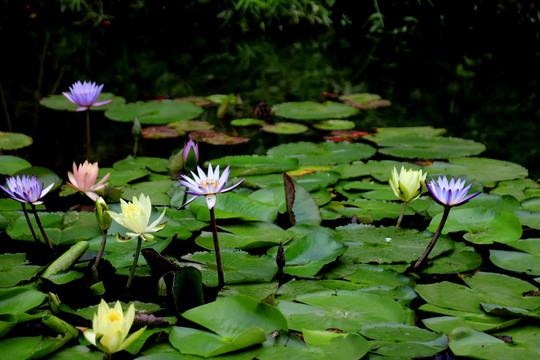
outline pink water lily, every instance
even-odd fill
[[[106,181],[110,175],[110,173],[106,174],[100,181],[96,183],[99,170],[98,162],[93,163],[86,161],[77,167],[75,161],[73,164],[73,173],[68,172],[68,177],[70,181],[66,183],[75,190],[85,193],[88,197],[94,201],[100,196],[95,192],[102,189],[107,185]]]
[[[62,94],[70,101],[75,104],[79,106],[75,111],[83,111],[87,110],[91,107],[95,107],[104,105],[113,101],[109,100],[100,102],[96,102],[98,97],[103,89],[104,84],[97,86],[95,82],[90,82],[84,81],[82,84],[79,80],[70,87],[70,92],[63,92]]]

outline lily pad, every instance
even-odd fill
[[[278,104],[273,106],[274,114],[281,117],[292,119],[308,121],[312,121],[337,118],[343,118],[352,116],[358,113],[358,110],[350,106],[335,102],[329,101],[322,103],[318,103],[310,101],[306,101],[302,102],[289,102]]]
[[[279,145],[268,150],[267,155],[274,158],[288,159],[291,158],[297,158],[300,166],[325,165],[331,165],[351,162],[360,160],[371,157],[375,153],[375,149],[369,145],[358,143],[348,144],[350,143],[336,143],[328,142],[322,143],[298,142]]]
[[[443,135],[447,130],[443,128],[434,128],[430,126],[415,126],[413,127],[381,127],[375,128],[376,133],[371,136],[365,138],[368,140],[373,141],[377,143],[385,139],[394,137],[414,135],[415,136],[422,136],[435,137]]]
[[[18,133],[4,132],[0,131],[0,150],[13,150],[29,146],[33,143],[33,139],[25,134]]]
[[[190,136],[194,141],[202,142],[214,145],[234,145],[244,143],[250,141],[250,138],[239,137],[235,136],[231,136],[225,133],[218,132],[213,130],[198,130],[191,133]]]
[[[518,218],[512,212],[500,212],[484,208],[465,208],[451,210],[443,229],[441,233],[446,234],[453,232],[466,231],[467,233],[463,235],[464,239],[476,244],[509,243],[516,241],[522,236],[522,227]],[[432,219],[428,228],[429,231],[435,232],[441,220],[442,214],[438,214]]]
[[[166,125],[161,126],[152,126],[146,127],[142,129],[142,137],[146,139],[158,139],[175,138],[185,134],[185,133],[178,131],[173,128]]]
[[[218,165],[223,169],[227,166],[230,166],[230,177],[237,177],[262,174],[275,173],[281,173],[298,168],[298,160],[293,158],[289,159],[278,159],[266,156],[252,155],[242,155],[240,156],[229,156],[223,157],[206,162],[205,165],[211,163],[214,167]]]
[[[13,175],[21,170],[32,166],[30,163],[24,159],[16,156],[10,155],[0,155],[0,175]]]
[[[325,120],[314,124],[313,126],[318,129],[323,130],[347,130],[352,129],[355,127],[355,123],[352,121],[335,119],[331,119],[329,120]]]
[[[234,126],[238,127],[257,126],[263,126],[267,124],[264,120],[257,119],[253,118],[246,118],[242,119],[235,119],[231,121],[231,125]]]
[[[293,123],[287,122],[279,122],[274,124],[267,124],[262,126],[262,130],[266,132],[284,135],[292,135],[304,133],[308,130],[307,126],[300,124]]]
[[[387,183],[390,178],[392,171],[394,167],[399,170],[402,166],[408,169],[417,171],[423,168],[419,166],[411,163],[391,160],[370,160],[366,162],[354,162],[351,164],[342,164],[335,166],[334,171],[341,172],[341,179],[347,179],[370,176],[374,178],[380,182]]]
[[[382,98],[379,94],[363,93],[357,93],[355,94],[348,94],[339,96],[339,100],[356,108],[363,109],[377,109],[375,108],[390,106],[391,102]]]
[[[42,266],[36,265],[30,265],[26,258],[26,254],[22,253],[18,253],[14,254],[0,254],[0,287],[11,287],[17,285],[20,281],[28,280],[37,274],[39,270],[41,270]]]
[[[178,121],[175,121],[168,124],[167,126],[172,128],[181,133],[203,130],[209,130],[214,128],[214,125],[206,121],[196,120],[182,120]]]
[[[105,112],[105,116],[112,120],[124,122],[133,122],[136,117],[141,124],[166,124],[180,120],[188,120],[193,119],[202,114],[203,109],[191,102],[167,100],[156,101],[129,103],[112,107]]]
[[[458,138],[444,137],[434,137],[410,135],[392,137],[381,140],[378,144],[381,148],[379,152],[386,155],[394,156],[399,158],[424,159],[447,159],[456,157],[460,157],[476,155],[481,153],[486,149],[483,144],[470,140]]]

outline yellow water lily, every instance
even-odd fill
[[[422,193],[427,173],[423,173],[422,170],[411,170],[413,169],[406,170],[402,166],[400,173],[394,166],[389,183],[395,195],[404,202],[409,202],[418,198]]]
[[[83,332],[86,339],[102,351],[109,355],[125,349],[145,332],[146,326],[140,329],[128,337],[129,332],[134,320],[135,308],[133,304],[130,305],[126,313],[123,312],[119,301],[118,300],[113,308],[109,308],[108,304],[102,299],[97,311],[93,318],[92,329],[88,329]]]
[[[146,241],[150,241],[155,237],[151,233],[159,231],[165,227],[166,223],[159,224],[165,214],[165,209],[163,212],[155,221],[148,225],[152,210],[150,197],[141,193],[138,200],[134,195],[132,202],[127,202],[120,198],[122,213],[117,213],[113,211],[106,211],[111,215],[112,219],[130,231],[126,233],[129,237],[129,238],[122,241],[130,241],[138,237]]]

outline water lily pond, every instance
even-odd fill
[[[62,172],[18,157],[15,150],[34,145],[25,134],[0,133],[0,172],[4,178],[0,208],[0,359],[158,359],[175,360],[219,358],[224,360],[319,359],[540,359],[540,186],[522,165],[483,156],[486,146],[473,140],[447,136],[444,129],[427,126],[366,129],[359,126],[364,112],[392,105],[376,94],[353,94],[321,102],[308,100],[244,109],[236,94],[128,103],[121,96],[98,91],[99,97],[81,107],[60,94],[43,98],[41,106],[92,126],[97,121],[126,125],[120,141],[128,151],[109,157],[95,150],[105,132],[96,130],[72,135],[88,145],[87,164],[76,161]],[[432,196],[433,185],[440,177],[466,180],[468,194],[478,194],[457,204]],[[436,242],[421,267],[413,267],[434,238]],[[163,149],[161,156],[139,154],[141,146]],[[403,197],[395,193],[402,183]]]

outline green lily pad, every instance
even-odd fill
[[[347,179],[370,176],[374,178],[380,182],[387,183],[390,178],[394,166],[399,171],[403,165],[407,169],[415,170],[416,171],[422,169],[420,166],[410,163],[391,160],[383,160],[379,161],[375,160],[370,160],[366,162],[354,162],[351,164],[343,164],[337,165],[334,169],[334,171],[338,171],[341,175],[341,179]]]
[[[540,189],[540,185],[531,179],[517,179],[515,180],[506,180],[498,182],[496,187],[490,191],[491,194],[506,195],[510,195],[517,199],[518,201],[522,201],[529,197],[527,193],[529,189],[533,189],[537,190]]]
[[[318,129],[323,130],[347,130],[352,129],[355,127],[355,123],[352,121],[335,119],[331,119],[315,123],[313,126]]]
[[[482,265],[482,257],[473,247],[467,246],[463,243],[456,243],[454,248],[450,253],[439,256],[432,260],[428,267],[422,270],[422,273],[431,274],[458,273],[475,270]]]
[[[0,155],[0,175],[12,175],[18,172],[23,169],[31,167],[31,164],[27,161],[19,157],[11,155]]]
[[[168,168],[168,162],[166,159],[154,157],[135,157],[129,156],[126,158],[118,161],[113,164],[113,168],[117,170],[124,171],[138,169],[149,169],[155,172],[167,172]]]
[[[352,274],[344,276],[343,278],[357,284],[365,286],[386,286],[390,287],[407,286],[414,286],[414,281],[403,275],[395,271],[372,265],[361,265],[355,264],[358,270],[357,270]]]
[[[221,253],[224,270],[224,275],[226,284],[230,284],[254,282],[270,282],[277,272],[277,266],[274,258],[266,255],[258,256],[250,255],[244,251],[223,249]],[[203,282],[208,286],[217,286],[218,282],[216,268],[215,254],[212,252],[198,252],[182,256],[186,260],[200,263],[206,266],[200,268],[203,278]]]
[[[39,270],[41,270],[42,266],[36,265],[30,265],[26,258],[26,254],[22,253],[18,253],[14,254],[0,254],[0,286],[1,288],[16,286],[20,281],[28,280],[37,274]]]
[[[274,158],[286,159],[293,158],[297,158],[300,166],[325,165],[331,165],[356,161],[371,157],[375,153],[375,149],[368,145],[360,143],[335,143],[329,142],[321,143],[299,142],[279,145],[268,150],[267,155]]]
[[[376,133],[371,136],[365,138],[368,140],[373,141],[377,143],[385,139],[394,137],[414,135],[415,136],[420,136],[435,137],[443,135],[447,130],[443,128],[434,128],[430,126],[416,126],[414,127],[379,127],[375,129]]]
[[[504,331],[501,335],[507,336],[512,342],[508,342],[503,339],[478,331],[465,327],[458,327],[451,332],[449,336],[449,346],[453,353],[457,355],[469,358],[491,360],[505,360],[509,359],[518,360],[528,360],[536,358],[540,356],[540,346],[538,346],[538,327],[534,326],[526,326]]]
[[[103,178],[106,174],[111,173],[107,181],[109,186],[124,186],[131,182],[135,180],[140,179],[150,174],[149,170],[145,168],[137,168],[120,170],[113,168],[99,168],[98,178]]]
[[[509,245],[521,251],[513,251],[490,249],[490,259],[493,264],[503,269],[534,275],[540,275],[540,239],[525,239],[523,240],[519,240]]]
[[[417,260],[424,251],[431,240],[432,234],[411,229],[404,229],[392,227],[375,227],[368,225],[353,224],[336,228],[336,234],[342,237],[342,241],[349,247],[343,256],[347,257],[358,263],[370,263],[385,264],[399,262],[404,262],[409,263]],[[439,237],[438,241],[430,254],[430,258],[433,258],[452,249],[453,245],[452,241],[446,237]]]
[[[21,314],[38,306],[43,302],[46,297],[46,294],[30,288],[26,288],[22,286],[11,288],[0,288],[0,314]]]
[[[370,222],[387,218],[398,218],[402,208],[402,203],[376,200],[360,199],[358,200],[352,200],[340,202],[332,202],[325,206],[324,209],[340,214],[346,217],[356,216]],[[410,206],[408,206],[405,211],[405,215],[414,215],[415,213],[414,209]]]
[[[383,139],[377,144],[382,148],[378,151],[383,154],[400,158],[441,159],[447,159],[459,156],[461,157],[475,155],[482,153],[486,148],[483,144],[470,140],[458,138],[442,137],[434,137],[411,135],[397,136]]]
[[[244,143],[250,141],[250,138],[243,137],[231,136],[227,134],[222,132],[218,132],[210,129],[211,130],[200,130],[194,131],[190,134],[190,138],[198,142],[202,142],[214,145],[235,145]]]
[[[293,158],[289,159],[279,159],[265,156],[253,155],[243,155],[239,156],[228,156],[214,159],[204,163],[206,167],[209,163],[215,166],[220,165],[220,169],[225,169],[226,166],[230,166],[230,177],[239,177],[262,174],[275,173],[281,173],[298,168],[298,160]]]
[[[424,329],[409,325],[394,323],[375,323],[373,324],[364,324],[359,332],[363,336],[371,340],[372,352],[377,354],[389,356],[413,358],[433,356],[447,348],[447,340],[445,334],[440,334]]]
[[[308,121],[350,117],[358,113],[358,110],[350,106],[335,102],[328,101],[323,103],[318,103],[310,101],[305,101],[303,102],[289,102],[278,104],[273,106],[274,114],[281,117],[292,119]]]
[[[499,212],[484,208],[466,208],[462,209],[452,209],[441,233],[446,234],[453,232],[466,231],[467,233],[463,235],[464,239],[476,244],[509,243],[516,241],[522,236],[522,227],[518,218],[512,212]],[[438,214],[431,220],[428,231],[435,232],[441,220],[442,214]]]
[[[430,166],[425,168],[429,173],[431,177],[437,174],[446,174],[447,176],[464,177],[471,181],[475,181],[487,186],[494,186],[496,182],[500,181],[524,178],[528,175],[527,169],[518,164],[506,161],[487,158],[475,157],[469,158],[450,158],[449,163],[435,162]]]
[[[302,124],[299,124],[287,122],[279,122],[274,124],[269,124],[263,125],[261,129],[266,132],[284,135],[292,135],[304,133],[308,130],[308,127]]]
[[[4,132],[0,131],[0,150],[13,150],[29,146],[33,143],[33,139],[25,134],[18,133]]]
[[[313,276],[319,272],[321,268],[331,262],[335,261],[346,249],[344,245],[334,240],[332,236],[325,232],[313,232],[303,237],[297,238],[285,245],[285,253],[286,263],[283,272],[292,275],[308,277]],[[268,252],[270,255],[275,256],[277,252],[277,246]]]
[[[277,307],[288,320],[289,328],[299,331],[303,329],[316,330],[323,330],[331,328],[353,333],[358,331],[364,323],[388,322],[405,323],[407,319],[406,311],[401,304],[388,297],[358,291],[336,290],[327,290],[313,293],[306,293],[296,297],[297,302],[285,301],[280,301]]]
[[[251,118],[246,118],[242,119],[235,119],[231,121],[231,125],[234,126],[238,127],[257,126],[263,126],[267,124],[264,120],[257,119]]]
[[[54,110],[62,110],[75,111],[79,106],[75,104],[68,100],[65,96],[60,94],[61,95],[51,95],[41,99],[40,102],[41,105]],[[89,108],[92,110],[102,111],[120,105],[125,104],[125,100],[123,97],[114,95],[113,93],[101,92],[96,101],[96,102],[100,102],[110,100],[113,102],[96,107]]]
[[[105,116],[112,120],[124,122],[133,122],[136,117],[141,124],[166,124],[180,120],[190,120],[195,118],[202,114],[203,109],[191,102],[167,100],[155,101],[129,103],[112,107],[105,112]]]
[[[382,98],[379,94],[363,93],[357,93],[355,94],[348,94],[339,96],[339,100],[356,108],[363,109],[374,109],[376,108],[390,106],[391,102]]]

